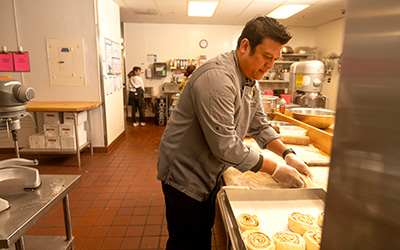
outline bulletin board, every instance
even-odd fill
[[[105,38],[105,49],[106,69],[106,75],[116,75],[121,74],[121,46],[120,44],[109,39]]]

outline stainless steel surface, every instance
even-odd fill
[[[287,189],[261,190],[241,189],[226,187],[219,192],[218,197],[219,204],[222,212],[222,217],[233,249],[243,250],[245,249],[238,226],[236,222],[236,217],[242,213],[256,214],[259,218],[261,231],[265,233],[270,237],[277,231],[289,231],[287,224],[289,215],[294,212],[301,212],[310,214],[317,218],[320,212],[324,210],[325,205],[324,202],[326,194],[324,190],[319,188],[313,189]]]
[[[8,138],[10,141],[10,132],[13,138],[15,149],[16,156],[19,158],[20,156],[19,151],[17,131],[21,128],[20,123],[20,119],[31,115],[26,112],[26,104],[30,101],[34,99],[35,93],[33,89],[29,87],[23,85],[17,81],[5,78],[0,78],[0,130],[7,130]]]
[[[9,208],[10,206],[8,201],[0,198],[0,213]]]
[[[39,172],[37,169],[29,167],[17,166],[8,166],[10,167],[5,167],[1,169],[0,170],[0,189],[2,189],[1,194],[4,195],[2,191],[3,191],[10,190],[5,186],[2,184],[5,183],[9,180],[22,179],[24,183],[24,188],[38,188],[41,184],[40,175],[39,177]]]
[[[335,129],[332,146],[332,158],[329,176],[325,218],[321,250],[337,250],[339,245],[341,250],[355,250],[400,249],[400,108],[400,72],[399,67],[400,57],[399,0],[389,0],[378,2],[371,0],[358,1],[349,0],[345,28],[342,64],[338,95]]]
[[[55,205],[61,200],[65,198],[70,191],[80,182],[80,175],[41,175],[42,184],[39,188],[32,190],[26,190],[24,193],[16,195],[6,195],[1,198],[7,199],[10,203],[11,207],[7,210],[0,214],[0,247],[7,248],[9,247],[19,239],[41,218]]]
[[[75,239],[73,236],[72,240],[68,241],[65,240],[65,236],[34,236],[26,235],[28,236],[24,236],[25,248],[28,250],[64,250],[73,249],[74,243],[75,243]],[[6,249],[8,250],[16,250],[16,249],[14,245],[9,248]]]
[[[287,110],[292,113],[293,118],[294,118],[303,122],[309,124],[318,128],[324,129],[327,128],[335,122],[335,111],[330,110],[326,109],[304,108],[293,108]]]
[[[293,98],[293,102],[300,105],[301,107],[316,108],[325,108],[326,102],[326,96],[323,95],[317,92],[306,92],[296,91]]]
[[[279,99],[279,97],[270,95],[263,95],[261,96],[262,106],[263,108],[265,113],[266,113],[269,120],[271,120],[274,118],[278,103]]]

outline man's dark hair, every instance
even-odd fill
[[[238,49],[240,46],[240,44],[245,37],[249,40],[251,49],[251,54],[253,54],[257,46],[262,43],[265,38],[271,39],[283,45],[287,43],[292,37],[288,31],[287,27],[283,25],[275,19],[265,16],[258,16],[253,19],[247,22],[243,30],[241,35],[238,40],[237,47]]]

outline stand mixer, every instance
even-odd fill
[[[298,104],[302,107],[317,108],[325,108],[326,96],[319,93],[322,91],[322,85],[324,78],[324,66],[323,62],[316,60],[307,61],[297,62],[293,63],[290,67],[290,82],[289,89],[292,93],[292,103]]]
[[[21,128],[20,119],[31,115],[26,110],[26,104],[34,98],[35,96],[34,90],[30,87],[23,86],[20,82],[6,78],[0,78],[0,130],[7,130],[8,135],[12,134],[17,158],[0,161],[0,191],[8,191],[14,187],[19,183],[23,185],[18,189],[29,188],[35,188],[39,187],[41,183],[38,170],[33,168],[21,166],[24,165],[38,165],[38,160],[19,159],[19,151],[17,131]],[[0,198],[0,213],[10,207],[9,201]]]

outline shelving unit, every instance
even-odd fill
[[[278,68],[282,68],[286,69],[289,73],[290,65],[298,61],[313,60],[317,59],[317,54],[296,54],[292,53],[294,54],[283,54],[281,60],[276,61],[273,70],[277,71]],[[258,81],[262,90],[270,90],[282,88],[289,88],[289,79],[262,79]],[[268,86],[265,85],[267,84]]]
[[[76,149],[40,149],[24,148],[20,150],[21,155],[24,153],[29,154],[76,154],[77,158],[78,168],[81,165],[80,152],[84,150],[85,148],[90,147],[91,155],[93,155],[93,147],[91,139],[90,127],[90,119],[89,110],[93,109],[100,106],[101,102],[31,102],[27,104],[26,110],[31,111],[35,113],[35,118],[37,117],[36,112],[74,112],[74,117],[75,141]],[[77,122],[78,118],[78,111],[87,111],[87,141],[80,146],[78,131],[78,126]],[[36,127],[38,127],[37,118],[36,121]]]

